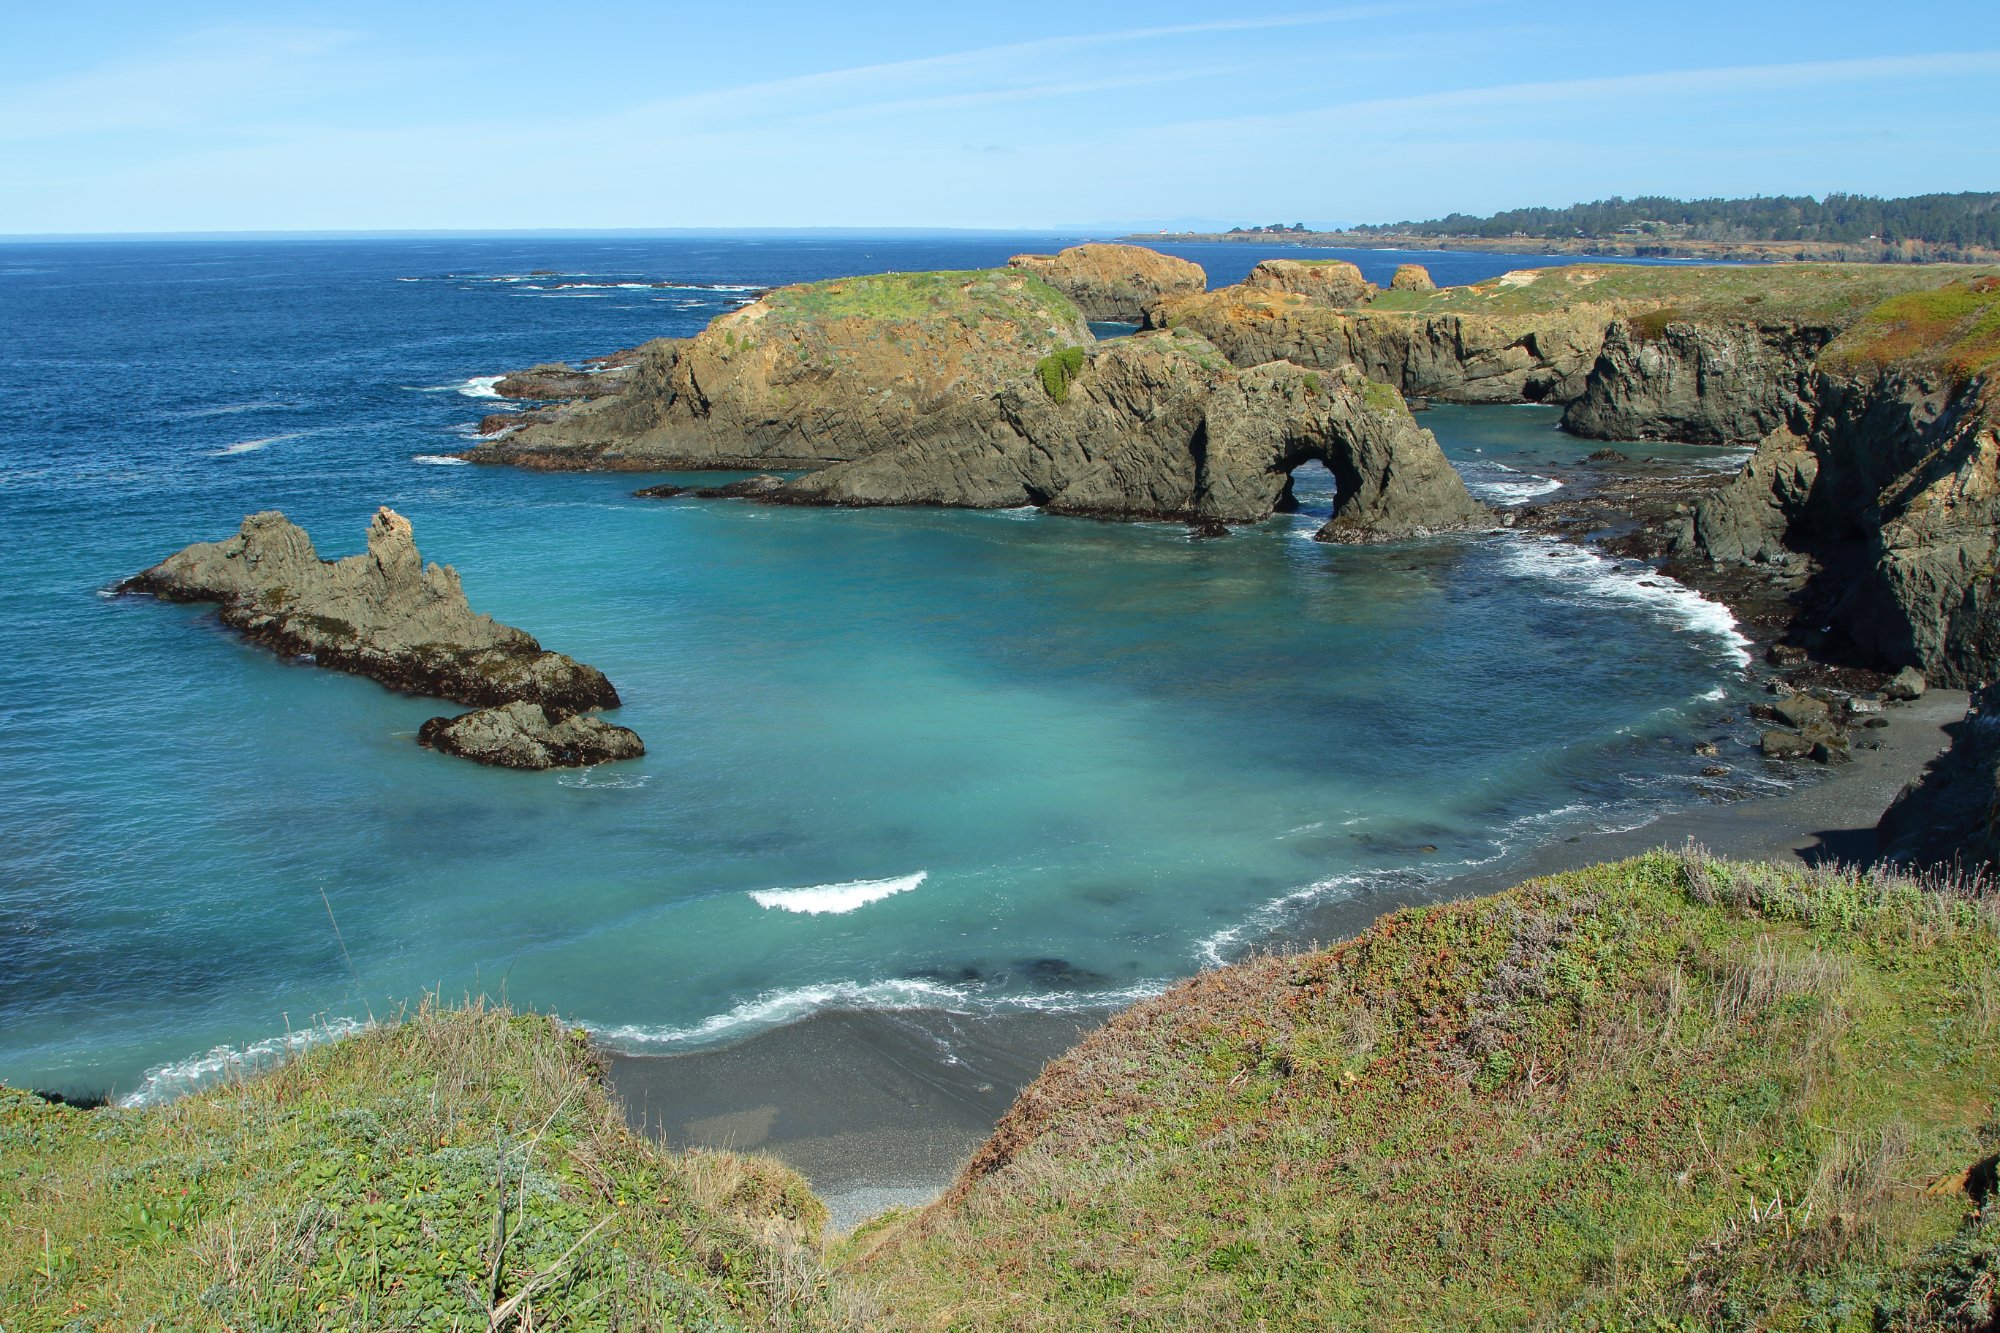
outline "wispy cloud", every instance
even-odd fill
[[[268,98],[292,85],[302,66],[355,38],[352,32],[322,29],[225,27],[195,32],[149,55],[112,60],[88,70],[0,90],[0,140],[20,142],[136,130],[170,130],[205,120],[231,107]]]

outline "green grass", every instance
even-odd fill
[[[1073,303],[1041,279],[1022,270],[1004,269],[894,273],[837,279],[777,289],[762,298],[769,311],[765,318],[776,325],[806,320],[857,318],[880,321],[927,320],[941,317],[1027,319],[1066,325],[1081,319]]]
[[[1435,292],[1385,291],[1367,306],[1370,312],[1441,313],[1506,315],[1549,312],[1589,302],[1616,302],[1634,306],[1676,307],[1690,318],[1837,318],[1854,316],[1896,295],[1933,288],[1993,270],[1951,265],[1800,264],[1734,266],[1587,264],[1532,270],[1533,280],[1512,283],[1501,277],[1469,286],[1441,288]]]
[[[1892,297],[1870,310],[1822,355],[1822,363],[1838,368],[1910,366],[1939,369],[1961,385],[1993,371],[2000,362],[2000,277],[1988,276]]]
[[[0,1327],[11,1333],[61,1329],[488,1329],[490,1312],[513,1305],[503,1327],[562,1329],[840,1327],[814,1247],[825,1212],[797,1177],[777,1165],[723,1155],[669,1156],[632,1136],[605,1097],[587,1041],[545,1018],[476,1006],[448,1010],[427,1005],[403,1023],[309,1051],[282,1069],[153,1109],[80,1111],[0,1088]]]
[[[2000,1145],[1994,1102],[2000,1058],[2000,938],[1992,903],[1938,895],[1904,882],[1658,855],[1540,881],[1488,899],[1404,912],[1330,951],[1250,963],[1201,978],[1114,1021],[1032,1087],[952,1193],[930,1211],[880,1223],[852,1239],[851,1269],[881,1292],[899,1327],[970,1329],[1183,1328],[1863,1329],[1925,1326],[1926,1313],[1991,1298],[2000,1204],[1973,1218],[1961,1176]]]
[[[1733,863],[1667,852],[1535,881],[1490,897],[1401,912],[1333,949],[1250,961],[1201,976],[1114,1019],[1031,1085],[940,1203],[873,1221],[842,1242],[831,1269],[815,1243],[825,1212],[793,1173],[751,1158],[662,1152],[630,1134],[604,1094],[588,1042],[548,1019],[484,1007],[424,1008],[404,1022],[306,1052],[283,1068],[153,1109],[80,1111],[0,1088],[0,1329],[488,1329],[551,1329],[1262,1329],[1972,1330],[1990,1326],[1999,1271],[2000,915],[1994,898],[1890,877]]]

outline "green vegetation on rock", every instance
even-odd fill
[[[932,1328],[1772,1329],[1979,1328],[1992,1316],[1998,1205],[1968,1197],[1991,1188],[2000,1033],[2000,936],[1994,904],[1891,879],[1659,854],[1530,883],[1490,898],[1403,912],[1329,951],[1255,961],[1201,977],[1122,1016],[1043,1074],[940,1205],[857,1235],[849,1265],[891,1299],[901,1326]]]
[[[1060,404],[1066,401],[1071,386],[1086,364],[1086,353],[1081,347],[1070,347],[1044,357],[1036,363],[1035,371],[1044,390],[1053,401]]]
[[[1053,330],[1067,328],[1081,319],[1072,301],[1037,276],[1015,269],[893,273],[842,278],[776,289],[762,298],[763,319],[775,325],[848,318],[882,321],[927,320],[955,316],[970,322],[990,318],[1021,324],[1025,335],[1046,340]]]
[[[1884,300],[1855,323],[1822,357],[1822,364],[1845,370],[1867,367],[1909,366],[1938,369],[1961,385],[1993,371],[2000,362],[2000,276],[1985,275],[1922,291],[1911,292]]]

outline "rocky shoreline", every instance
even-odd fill
[[[248,515],[236,535],[221,542],[197,543],[117,585],[117,591],[180,602],[215,602],[222,622],[260,647],[325,668],[368,677],[394,690],[475,706],[475,712],[424,723],[422,743],[484,763],[523,768],[574,766],[643,754],[637,734],[583,714],[620,705],[618,693],[602,672],[565,655],[545,650],[533,636],[470,609],[455,569],[421,561],[409,521],[385,506],[370,521],[366,552],[334,561],[320,559],[307,533],[275,511]]]

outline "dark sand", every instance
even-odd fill
[[[824,1013],[721,1049],[669,1056],[611,1056],[611,1080],[632,1124],[679,1146],[767,1152],[800,1170],[830,1207],[835,1228],[844,1229],[889,1206],[933,1198],[990,1130],[1021,1087],[1109,1013],[964,1016],[929,1011],[897,1013],[842,1011]],[[1691,809],[1637,829],[1535,847],[1469,874],[1418,889],[1366,894],[1320,907],[1268,945],[1292,946],[1345,939],[1397,908],[1499,891],[1527,878],[1695,841],[1719,855],[1747,859],[1865,862],[1874,854],[1874,825],[1893,796],[1944,749],[1969,703],[1965,692],[1938,690],[1913,703],[1888,706],[1889,727],[1855,733],[1881,748],[1854,750],[1854,763],[1833,772],[1800,765],[1810,780],[1777,795]],[[1764,762],[1748,752],[1719,761],[1743,765]]]

